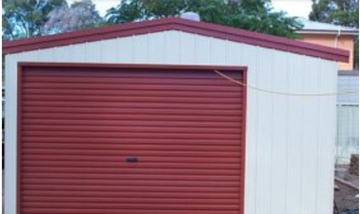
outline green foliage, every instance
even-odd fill
[[[312,0],[313,2],[312,6],[312,10],[308,18],[315,21],[329,23],[351,27],[359,27],[359,0]]]
[[[106,17],[108,22],[113,24],[152,19],[175,16],[187,11],[197,12],[200,16],[202,21],[212,23],[265,33],[292,38],[297,37],[296,30],[300,29],[302,25],[296,21],[295,17],[287,17],[285,13],[281,12],[273,12],[269,0],[230,0],[226,1],[222,0],[123,0],[116,8],[112,8],[107,11]]]
[[[41,35],[41,27],[45,24],[48,19],[48,14],[54,9],[66,4],[66,0],[4,0],[2,3],[3,10],[2,23],[2,29],[3,33],[2,38],[4,40],[9,40],[21,38],[26,37],[35,37]]]
[[[74,2],[69,8],[66,4],[59,8],[57,8],[49,13],[49,19],[43,27],[43,32],[46,34],[51,34],[72,31],[89,28],[97,27],[102,25],[105,23],[103,18],[99,14],[95,6],[91,0],[83,0]]]
[[[99,14],[91,0],[83,0],[74,2],[70,7],[66,2],[66,0],[6,0],[2,1],[3,11],[2,29],[3,31],[2,40],[10,40],[28,37],[35,37],[48,34],[58,33],[100,26],[105,23],[103,19]]]
[[[344,26],[351,27],[359,28],[359,0],[312,0],[313,2],[312,7],[312,11],[309,16],[310,20]],[[354,55],[354,66],[357,67],[359,66],[359,46],[358,42],[359,38],[355,38]]]

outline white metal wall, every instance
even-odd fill
[[[337,129],[336,152],[336,164],[350,164],[350,159],[352,154],[359,154],[359,104],[342,104],[338,103],[337,108]]]
[[[333,181],[333,171],[336,125],[336,97],[291,97],[261,93],[249,89],[248,93],[247,112],[246,171],[245,180],[245,214],[328,214],[332,213]],[[9,55],[6,58],[6,143],[5,206],[6,214],[15,214],[16,140],[16,124],[17,62],[22,61],[57,62],[120,63],[175,64],[219,65],[233,65],[248,66],[248,83],[261,88],[293,92],[336,91],[337,63],[331,61],[213,38],[176,31],[167,31],[156,33],[53,48]]]

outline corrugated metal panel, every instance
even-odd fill
[[[337,131],[336,154],[336,164],[349,164],[350,162],[351,154],[359,154],[359,104],[342,104],[344,105],[337,104]]]
[[[116,213],[179,213],[236,214],[243,210],[243,177],[244,171],[243,152],[244,147],[242,126],[244,97],[242,88],[218,76],[211,71],[166,71],[152,70],[134,71],[127,69],[56,68],[30,67],[21,72],[21,92],[19,162],[20,213]],[[239,71],[225,73],[243,82],[243,77]]]
[[[349,75],[339,74],[338,77],[338,83],[337,85],[338,91],[345,91],[358,90],[359,86],[359,76],[357,75]],[[359,104],[359,98],[358,94],[342,94],[337,96],[337,102],[339,103],[350,104],[348,103],[355,104]],[[353,72],[349,71],[347,72],[351,73]]]

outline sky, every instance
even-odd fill
[[[288,13],[289,16],[296,16],[303,17],[307,18],[309,13],[311,9],[311,0],[272,0],[272,3],[275,10],[278,11],[282,10]],[[94,4],[95,3],[98,10],[102,16],[104,16],[106,12],[107,9],[117,6],[120,2],[122,0],[92,0]],[[77,0],[67,0],[70,4]]]

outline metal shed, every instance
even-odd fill
[[[337,61],[348,61],[349,52],[217,25],[174,18],[169,18],[101,28],[3,43],[3,52],[6,56],[6,66],[5,213],[32,214],[126,213],[131,214],[160,213],[175,214],[222,214],[305,213],[328,214],[332,213],[334,152],[336,127],[336,96],[308,97],[278,95],[252,90],[234,83],[213,72],[217,70],[236,80],[260,88],[291,93],[325,92],[336,91]]]

